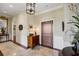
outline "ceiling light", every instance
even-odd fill
[[[7,13],[7,11],[3,11],[3,13]]]
[[[26,3],[26,13],[31,15],[35,13],[35,3]]]
[[[13,7],[13,5],[9,5],[9,7]]]

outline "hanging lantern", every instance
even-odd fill
[[[35,3],[26,3],[26,13],[31,15],[35,14]]]

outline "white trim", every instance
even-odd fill
[[[53,21],[55,19],[48,19],[50,20],[47,19],[39,21],[42,23],[42,22]]]
[[[45,10],[41,12],[35,13],[35,15],[40,15],[50,11],[53,11],[63,7],[63,5],[59,5],[59,6],[49,9]]]

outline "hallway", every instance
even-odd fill
[[[0,49],[4,56],[58,56],[58,52],[59,51],[48,48],[40,46],[36,46],[34,49],[30,49],[29,47],[29,49],[25,49],[17,45],[12,42],[8,41],[10,42],[0,43]]]

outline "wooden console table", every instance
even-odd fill
[[[39,35],[35,35],[37,36],[28,36],[28,46],[29,48],[33,48],[37,45],[39,45]]]
[[[0,36],[6,36],[6,41],[10,40],[9,39],[9,34],[0,34]]]

